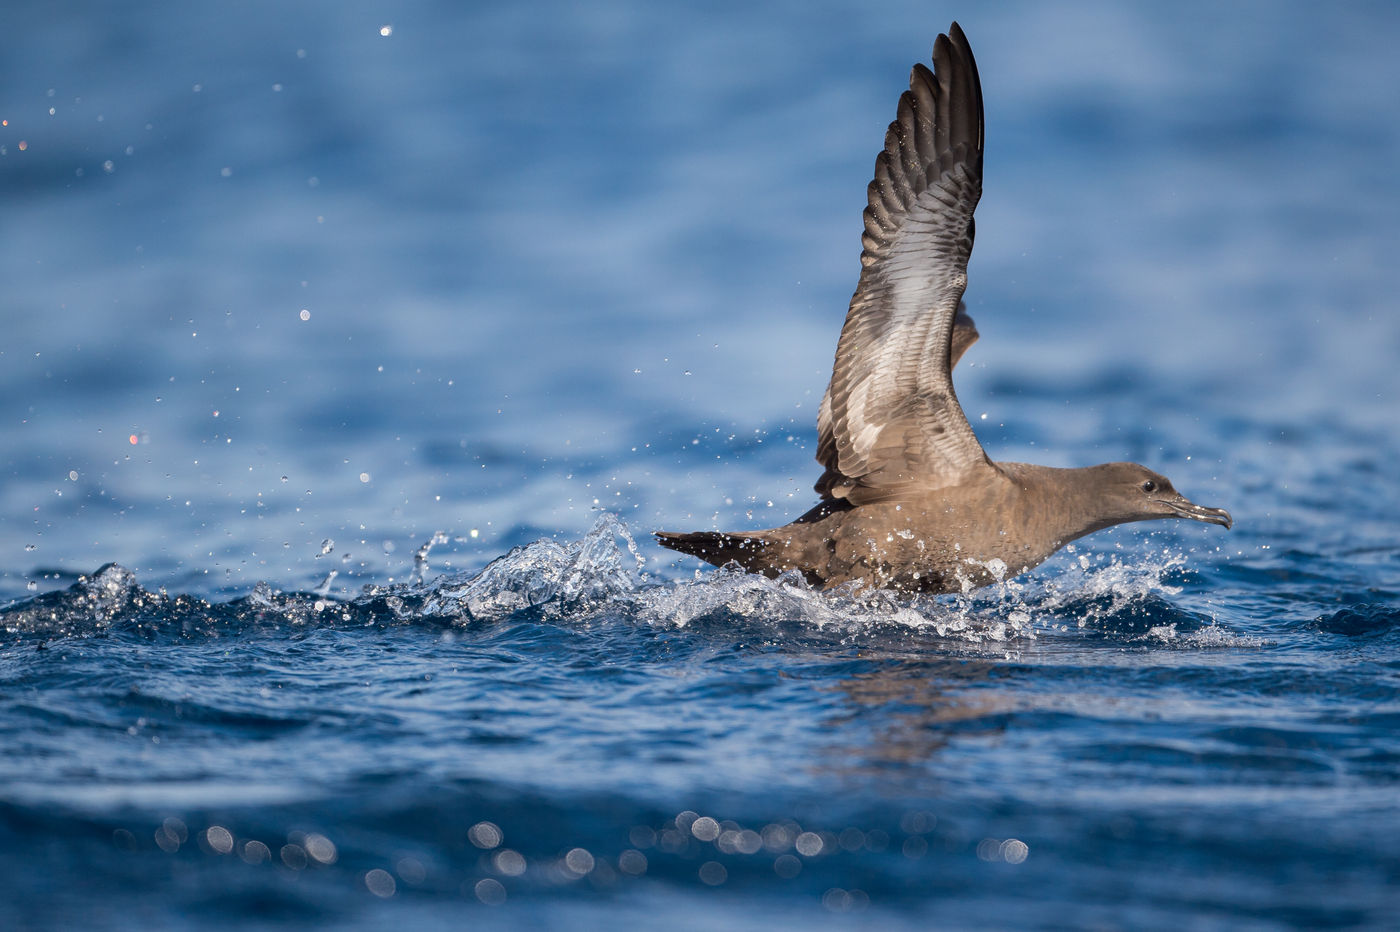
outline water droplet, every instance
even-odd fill
[[[396,883],[392,875],[385,870],[376,868],[367,872],[362,880],[370,893],[381,898],[390,898],[396,893]]]
[[[468,838],[476,847],[484,849],[493,849],[499,846],[503,840],[503,833],[497,825],[488,821],[483,821],[472,826],[468,832]]]
[[[1005,840],[999,847],[999,853],[1002,859],[1011,864],[1021,864],[1028,858],[1029,848],[1023,841],[1014,838]]]
[[[497,872],[505,876],[519,876],[525,872],[527,866],[524,856],[511,849],[502,849],[492,856],[492,865]]]
[[[716,839],[720,833],[720,827],[716,820],[708,816],[703,816],[695,820],[690,827],[691,833],[699,840],[708,842]]]
[[[335,845],[326,836],[312,832],[306,836],[303,843],[306,852],[312,860],[322,864],[333,864],[337,859],[338,853]]]
[[[410,884],[416,886],[421,884],[426,880],[427,870],[418,858],[406,857],[396,861],[395,869],[401,879]]]
[[[307,853],[301,845],[294,843],[289,843],[281,847],[279,854],[282,861],[287,867],[295,871],[303,870],[308,864]]]
[[[723,884],[727,879],[727,870],[724,865],[716,861],[709,861],[700,866],[698,874],[701,881],[710,886],[717,886]]]
[[[271,855],[270,849],[265,843],[255,840],[250,840],[244,844],[240,856],[248,864],[258,864],[270,859]]]
[[[474,893],[483,904],[490,906],[502,905],[506,900],[507,896],[505,888],[501,883],[493,878],[484,878],[476,883],[474,887]]]
[[[205,830],[205,839],[210,849],[219,854],[228,854],[232,852],[234,843],[233,837],[227,828],[216,825]]]
[[[572,873],[582,876],[591,872],[594,868],[596,863],[592,854],[583,848],[574,848],[567,853],[564,860],[566,868]]]

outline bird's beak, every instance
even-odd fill
[[[1169,508],[1179,517],[1186,518],[1202,522],[1220,525],[1228,529],[1232,527],[1233,522],[1230,513],[1224,509],[1203,506],[1192,503],[1183,496],[1177,495],[1174,499],[1158,500]]]

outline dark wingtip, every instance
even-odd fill
[[[951,41],[949,35],[941,33],[935,39],[933,54],[933,61],[938,61],[941,52],[942,57],[947,57],[951,46]]]
[[[940,34],[934,42],[933,59],[942,95],[957,95],[957,102],[945,98],[941,103],[938,121],[953,145],[963,139],[972,146],[979,173],[985,135],[984,109],[977,65],[968,40],[960,25],[954,20],[946,34]]]

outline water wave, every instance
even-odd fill
[[[22,601],[0,612],[5,631],[54,637],[90,635],[119,626],[152,633],[213,634],[229,626],[275,624],[305,625],[438,623],[446,625],[487,624],[534,619],[563,623],[590,623],[603,619],[681,628],[692,624],[789,626],[839,636],[869,636],[893,632],[990,645],[1035,638],[1039,631],[1085,630],[1094,635],[1160,645],[1197,648],[1258,646],[1258,640],[1238,637],[1176,602],[1186,557],[1168,550],[1134,560],[1074,555],[1067,571],[1046,580],[1005,579],[987,588],[956,595],[904,597],[891,592],[847,587],[827,593],[811,588],[796,571],[771,579],[732,566],[699,573],[689,580],[658,580],[646,571],[646,561],[628,527],[612,514],[602,514],[587,534],[575,540],[542,539],[514,549],[474,573],[454,573],[427,580],[427,557],[432,547],[449,539],[439,532],[420,548],[414,580],[403,584],[366,586],[358,596],[341,600],[324,593],[280,592],[261,582],[246,596],[224,603],[142,589],[131,571],[111,563],[65,589]]]

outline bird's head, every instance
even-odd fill
[[[1120,462],[1095,467],[1095,497],[1106,518],[1112,518],[1114,523],[1163,518],[1184,518],[1231,528],[1233,521],[1227,510],[1195,504],[1178,492],[1168,478],[1139,464]]]

